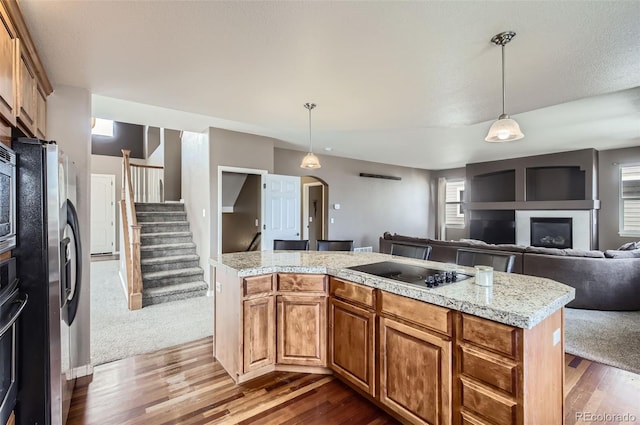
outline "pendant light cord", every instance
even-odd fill
[[[309,116],[309,137],[310,151],[312,154],[313,148],[312,150],[312,145],[311,128],[311,111],[312,107],[308,108]]]
[[[505,73],[505,44],[502,44],[501,48],[502,52],[502,107],[503,105],[502,111],[502,115],[505,115],[506,107],[506,94]]]

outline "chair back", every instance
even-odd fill
[[[354,240],[317,240],[316,247],[317,251],[353,251],[354,245]]]
[[[466,266],[484,265],[493,267],[495,271],[512,272],[515,261],[515,254],[504,253],[472,249],[463,249],[457,249],[456,264]]]
[[[419,259],[426,260],[429,258],[432,248],[431,246],[427,245],[418,245],[408,244],[393,242],[391,245],[391,255],[403,256],[406,257]]]
[[[273,249],[276,250],[304,250],[309,251],[309,240],[281,240],[277,239],[274,240]]]

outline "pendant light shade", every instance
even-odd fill
[[[501,115],[499,119],[492,124],[485,139],[488,142],[507,142],[522,139],[524,135],[521,130],[518,123],[507,115]]]
[[[310,169],[314,169],[321,168],[321,165],[319,161],[318,157],[311,152],[310,152],[305,155],[305,156],[302,161],[300,167],[303,168]]]
[[[501,46],[502,50],[502,113],[496,121],[492,124],[484,141],[491,142],[507,142],[522,139],[524,136],[517,122],[509,117],[505,111],[506,96],[505,79],[505,45],[511,41],[516,34],[511,31],[507,31],[494,36],[491,40],[494,44]]]
[[[305,103],[304,106],[309,112],[309,151],[302,161],[299,167],[306,169],[316,169],[321,168],[320,162],[317,156],[313,154],[312,148],[311,129],[311,110],[315,108],[317,104],[311,103]]]

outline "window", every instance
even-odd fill
[[[640,235],[640,165],[634,166],[620,166],[620,234],[631,236]]]
[[[109,120],[97,118],[94,119],[96,120],[92,120],[92,127],[91,134],[94,135],[113,137],[113,130],[114,124],[113,120]]]
[[[464,189],[464,180],[455,180],[453,181],[446,181],[445,188],[445,225],[448,227],[464,227],[464,214],[462,208],[462,204]]]

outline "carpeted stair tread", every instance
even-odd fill
[[[168,263],[176,262],[189,261],[198,261],[200,257],[196,254],[191,254],[187,255],[182,255],[162,257],[157,257],[147,258],[141,259],[141,265],[148,265]]]
[[[203,269],[199,267],[195,267],[193,268],[189,268],[169,270],[163,271],[144,273],[143,280],[150,280],[161,279],[171,277],[191,276],[203,273]]]
[[[192,235],[192,232],[188,231],[174,231],[170,232],[166,232],[150,233],[146,233],[140,236],[146,237],[163,236],[188,236]]]
[[[157,225],[170,225],[172,224],[177,225],[181,225],[188,224],[189,222],[185,220],[181,220],[183,221],[169,221],[149,222],[138,222],[138,225],[144,226]]]
[[[153,288],[143,289],[143,298],[164,297],[180,293],[188,292],[192,292],[203,291],[206,293],[207,288],[207,284],[203,281],[198,281],[194,282],[189,282]]]
[[[169,249],[190,248],[194,248],[196,247],[195,243],[191,242],[186,242],[182,243],[167,244],[153,245],[141,245],[140,248],[141,251],[152,251],[164,249]]]

